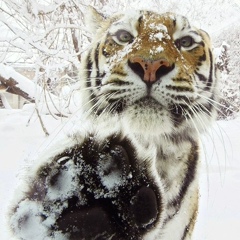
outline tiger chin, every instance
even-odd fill
[[[90,9],[88,24],[94,34],[92,43],[87,51],[80,70],[79,93],[82,99],[81,109],[88,125],[58,144],[43,155],[40,166],[36,167],[23,189],[24,191],[12,208],[9,221],[13,234],[20,239],[44,239],[71,240],[90,239],[179,240],[191,239],[198,211],[198,172],[200,161],[199,135],[210,127],[217,114],[218,94],[218,78],[208,34],[202,30],[192,27],[186,18],[172,13],[159,14],[151,11],[131,11],[124,13],[118,13],[108,17],[99,13],[94,9]]]

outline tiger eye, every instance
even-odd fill
[[[193,45],[194,41],[192,37],[190,36],[186,36],[180,39],[180,46],[185,47],[189,47]]]
[[[124,30],[120,30],[116,32],[115,36],[117,37],[118,41],[125,43],[130,42],[133,40],[133,36],[128,31]]]

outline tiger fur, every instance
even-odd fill
[[[85,115],[86,126],[54,147],[41,158],[41,164],[35,168],[27,184],[26,190],[16,202],[10,214],[10,225],[13,233],[20,239],[42,239],[73,240],[87,239],[182,240],[191,239],[198,210],[198,172],[200,160],[199,134],[209,128],[217,115],[218,89],[217,75],[209,37],[207,33],[191,26],[186,18],[172,13],[159,14],[151,11],[132,11],[125,13],[117,13],[110,17],[104,16],[92,8],[90,18],[89,26],[94,34],[93,42],[87,51],[80,70],[79,91],[82,101],[81,108]]]

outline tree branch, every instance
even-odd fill
[[[0,74],[0,81],[1,85],[3,85],[6,89],[5,91],[9,93],[15,94],[21,96],[26,99],[30,102],[35,102],[35,100],[31,97],[30,97],[28,93],[24,91],[17,86],[18,85],[18,81],[16,80],[11,77],[8,79],[5,78],[1,76],[1,72]]]

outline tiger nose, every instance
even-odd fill
[[[130,59],[130,63],[129,65],[133,70],[136,73],[140,76],[143,80],[144,81],[148,83],[152,83],[156,81],[157,79],[157,71],[161,69],[161,67],[165,67],[168,68],[170,67],[170,63],[165,59],[164,58],[156,60],[147,60],[141,57],[137,56],[138,57],[133,57]]]

